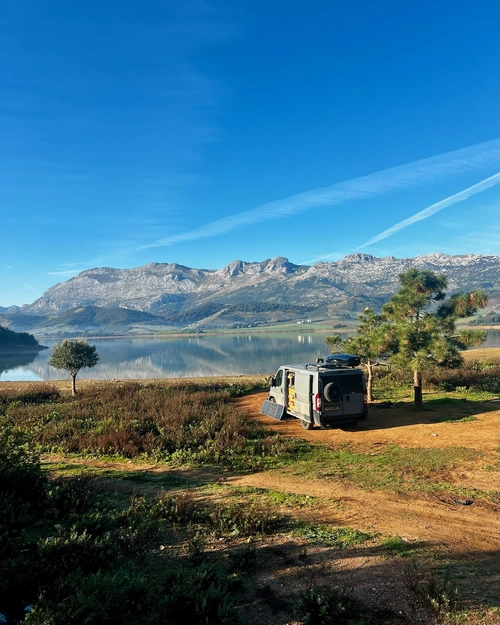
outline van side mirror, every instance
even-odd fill
[[[276,381],[275,377],[271,377],[270,382],[270,386],[272,386],[272,387],[276,385]]]

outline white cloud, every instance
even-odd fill
[[[65,270],[63,271],[59,271],[47,272],[47,275],[75,275],[81,272],[79,271],[81,270]]]
[[[365,243],[357,248],[358,250],[391,236],[402,229],[417,222],[425,219],[444,209],[466,200],[472,196],[496,185],[500,180],[500,174],[495,174],[478,183],[467,188],[432,205],[406,219],[401,221],[375,236]]]
[[[169,236],[138,247],[136,251],[157,247],[166,247],[178,243],[216,236],[248,225],[295,214],[315,207],[336,206],[355,199],[360,200],[379,196],[390,192],[423,186],[436,180],[477,170],[497,163],[499,141],[493,140],[378,172],[321,188],[294,195],[281,200],[265,203],[253,209],[228,216],[185,232]]]

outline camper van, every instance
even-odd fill
[[[360,363],[359,357],[348,354],[335,354],[312,364],[282,365],[271,379],[268,398],[261,407],[261,413],[279,420],[288,415],[300,419],[304,429],[309,430],[316,426],[337,427],[350,426],[367,419],[367,394],[365,377],[362,370],[356,368]]]

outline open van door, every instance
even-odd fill
[[[312,374],[306,371],[297,371],[295,378],[295,412],[297,416],[302,415],[306,416],[309,420],[312,416],[313,405],[312,402],[312,392],[313,378]]]
[[[286,379],[285,370],[282,368],[280,368],[272,379],[269,394],[269,398],[274,401],[278,404],[283,406],[287,406],[286,397]]]

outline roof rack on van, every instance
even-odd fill
[[[330,367],[349,367],[354,368],[360,365],[361,359],[360,357],[350,354],[333,354],[325,358],[318,358],[316,362],[318,365]]]
[[[323,363],[320,362],[312,364],[310,363],[305,365],[306,369],[320,370],[324,370],[344,368],[355,368],[356,365],[350,365],[343,363],[335,363],[333,362]]]

